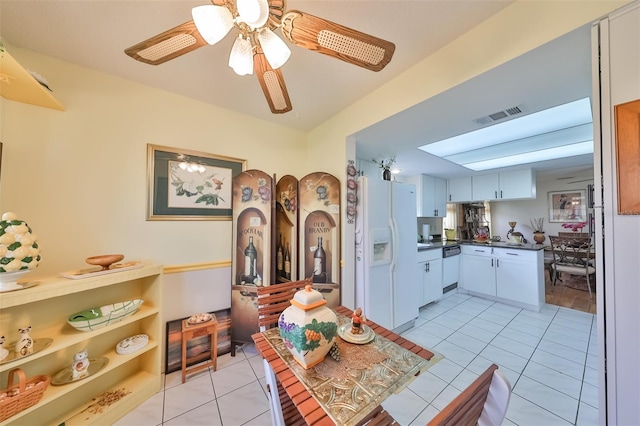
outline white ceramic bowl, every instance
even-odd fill
[[[118,322],[134,314],[143,303],[142,299],[128,300],[130,301],[121,302],[90,309],[73,314],[68,317],[67,322],[76,329],[83,331],[90,331],[102,328],[110,324]]]

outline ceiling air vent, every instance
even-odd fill
[[[521,106],[516,106],[505,109],[473,120],[475,122],[482,125],[488,124],[500,120],[516,115],[520,114],[525,111],[524,105],[519,105]]]

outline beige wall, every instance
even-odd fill
[[[52,274],[88,266],[83,262],[87,256],[114,252],[125,254],[127,259],[146,259],[169,265],[231,260],[231,221],[146,221],[147,192],[146,147],[148,143],[247,159],[249,168],[260,169],[270,174],[303,176],[307,172],[300,160],[304,155],[305,134],[105,74],[9,46],[11,54],[26,67],[37,70],[46,75],[56,97],[66,108],[65,113],[2,99],[0,106],[0,139],[4,144],[0,196],[0,211],[14,211],[31,226],[40,239],[43,261],[31,277]]]
[[[86,256],[121,251],[130,259],[148,259],[168,265],[230,260],[231,222],[146,222],[146,147],[148,143],[196,150],[247,159],[249,167],[280,175],[287,173],[299,176],[321,169],[344,179],[346,160],[356,157],[352,142],[347,140],[354,132],[433,96],[618,8],[628,1],[518,1],[360,101],[349,107],[306,135],[299,132],[20,49],[8,46],[16,59],[32,69],[45,70],[57,98],[68,109],[64,113],[4,100],[0,100],[0,137],[4,145],[2,180],[0,184],[0,211],[14,211],[27,221],[40,237],[44,260],[34,275],[45,275],[82,267]],[[352,229],[343,222],[343,285],[347,294],[353,280]]]

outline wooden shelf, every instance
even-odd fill
[[[142,268],[89,278],[72,280],[59,277],[42,278],[37,286],[14,292],[3,293],[0,299],[0,330],[10,342],[16,340],[18,328],[32,326],[31,338],[51,337],[53,341],[50,346],[32,355],[0,365],[0,383],[5,384],[10,370],[17,367],[23,370],[28,378],[42,374],[52,376],[72,363],[74,353],[87,348],[90,358],[105,357],[110,361],[103,369],[84,379],[58,386],[49,385],[39,402],[4,421],[0,425],[62,424],[111,424],[161,389],[161,363],[162,321],[161,317],[162,265],[144,265]],[[144,299],[143,304],[135,314],[121,321],[96,330],[84,332],[75,329],[66,322],[68,316],[77,311],[136,298]],[[130,354],[120,355],[115,352],[116,343],[127,337],[143,333],[149,335],[149,343],[142,349]],[[87,409],[95,398],[110,390],[124,389],[128,394],[117,402],[96,412]]]
[[[44,87],[6,51],[0,53],[0,95],[7,99],[62,111],[64,111],[64,107],[58,102],[48,90]]]

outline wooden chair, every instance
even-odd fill
[[[277,284],[257,288],[258,320],[260,331],[264,331],[277,325],[281,313],[290,305],[290,301],[297,291],[304,289],[306,285],[312,285],[312,278],[287,283]],[[272,425],[305,425],[306,422],[280,382],[266,359],[263,359],[263,363],[269,396]],[[369,426],[399,426],[395,419],[379,405],[360,423]]]
[[[257,288],[258,322],[261,331],[276,327],[281,313],[290,305],[290,301],[296,292],[302,289],[307,285],[312,284],[311,278],[303,280],[271,285]],[[273,370],[266,359],[263,359],[263,363],[269,396],[272,425],[285,425],[305,424],[304,420],[282,386],[277,379]]]
[[[465,426],[470,425],[493,426],[502,424],[506,413],[511,394],[511,385],[499,370],[497,364],[493,364],[459,395],[453,400],[429,422],[427,426]]]
[[[592,296],[590,277],[595,274],[595,267],[591,266],[590,259],[593,257],[591,237],[572,237],[550,236],[551,245],[554,259],[551,265],[553,272],[553,284],[554,286],[560,273],[563,272],[572,275],[576,275],[585,276],[590,299]]]

